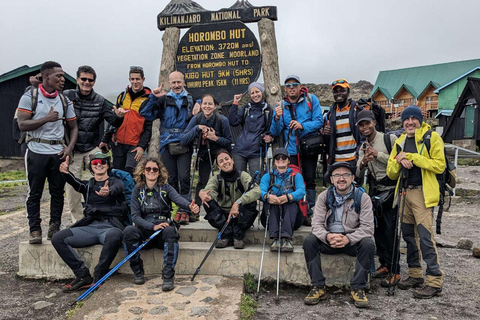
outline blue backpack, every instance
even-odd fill
[[[361,209],[361,199],[364,192],[365,194],[365,190],[361,187],[354,186],[354,206],[355,212],[360,213]],[[335,198],[333,190],[334,186],[332,186],[328,188],[327,193],[327,199],[326,204],[327,210],[328,210],[332,209],[335,201]]]
[[[130,208],[131,198],[132,192],[135,187],[135,183],[130,173],[119,169],[113,169],[111,170],[112,176],[113,176],[122,181],[124,185],[124,190],[126,202],[128,209],[128,222],[130,226],[132,224],[132,220],[130,212]]]

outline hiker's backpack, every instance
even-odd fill
[[[359,214],[361,210],[361,199],[365,191],[362,187],[354,186],[354,202],[353,204],[355,212]],[[334,190],[334,186],[332,186],[327,189],[327,195],[326,206],[327,210],[332,210],[334,206],[335,201]]]
[[[265,131],[269,131],[270,127],[268,122],[270,114],[269,105],[265,102],[263,107],[262,108],[262,115],[264,118],[264,125]],[[250,103],[248,103],[244,109],[244,112],[241,124],[243,127],[245,123],[245,119],[249,116],[250,110],[252,107]]]
[[[363,107],[363,109],[372,111],[374,115],[376,123],[376,127],[375,125],[376,130],[382,132],[386,132],[385,121],[386,113],[385,111],[380,105],[370,98],[367,99],[364,98],[357,100],[357,104]]]
[[[17,116],[18,108],[14,116],[13,121],[12,132],[14,140],[16,140],[18,144],[23,144],[26,140],[27,134],[28,132],[21,131],[18,125],[18,121]],[[68,128],[66,120],[66,116],[68,108],[68,104],[66,99],[64,95],[59,92],[58,94],[60,98],[63,108],[63,124],[65,128],[65,141],[68,146],[69,141]],[[31,96],[31,104],[32,118],[35,114],[38,103],[38,89],[32,86],[30,90]]]
[[[131,196],[132,192],[135,187],[135,183],[130,173],[129,172],[118,169],[113,169],[111,170],[112,176],[113,176],[122,181],[124,185],[124,191],[126,200],[129,208],[130,208]]]
[[[227,184],[224,185],[224,180],[219,173],[218,175],[217,173],[218,189],[218,193],[217,198],[220,202],[223,199],[224,195],[224,190],[227,190]],[[235,191],[240,191],[241,195],[245,193],[245,189],[241,181],[241,171],[240,174],[236,181],[236,184]],[[234,195],[230,195],[231,198]]]

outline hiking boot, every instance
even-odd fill
[[[303,225],[306,226],[310,226],[308,227],[312,226],[312,220],[311,216],[306,215],[308,216],[304,217]]]
[[[274,239],[274,240],[271,246],[270,247],[270,251],[274,252],[278,251],[278,250],[281,245],[280,240],[278,239]]]
[[[381,267],[377,268],[373,276],[375,278],[383,278],[388,276],[389,272],[388,268],[384,266],[379,266]]]
[[[417,278],[409,277],[406,279],[401,281],[397,284],[398,288],[402,289],[403,290],[407,290],[411,288],[416,288],[422,286],[424,282],[424,279],[422,278]]]
[[[142,272],[140,273],[135,273],[134,276],[133,283],[137,285],[141,285],[145,283],[144,273]]]
[[[327,297],[326,289],[325,286],[321,287],[317,286],[313,286],[309,293],[304,299],[304,303],[307,305],[314,305],[318,304],[321,300],[325,300]]]
[[[42,235],[41,231],[32,231],[30,234],[29,244],[41,244],[42,242]]]
[[[293,252],[294,248],[292,242],[292,240],[288,238],[282,238],[281,241],[281,247],[280,251],[283,252]]]
[[[234,248],[237,249],[242,249],[244,248],[244,244],[243,240],[240,240],[234,239]]]
[[[54,234],[60,231],[60,223],[58,222],[54,222],[49,224],[49,227],[47,235],[47,240],[51,240]]]
[[[401,276],[398,274],[394,275],[392,275],[381,281],[380,285],[383,287],[387,288],[393,286],[397,285],[400,281],[401,280]]]
[[[442,294],[442,288],[437,288],[426,285],[421,288],[416,290],[412,293],[415,298],[424,299],[429,299],[434,297],[435,296],[441,296]]]
[[[181,212],[181,215],[179,223],[181,225],[188,225],[189,223],[189,215],[185,212]]]
[[[370,307],[370,304],[363,289],[357,289],[351,291],[351,295],[354,301],[354,305],[358,308],[366,308]]]
[[[133,283],[137,285],[141,285],[145,283],[144,273],[143,262],[140,258],[139,260],[141,260],[136,264],[130,265],[134,275]]]
[[[164,291],[164,292],[173,290],[175,287],[174,282],[174,278],[175,272],[173,269],[167,268],[169,269],[165,269],[162,271],[163,277],[162,291]]]
[[[84,271],[83,276],[79,276],[74,279],[71,283],[64,286],[62,292],[67,293],[72,292],[84,289],[87,289],[92,286],[93,282],[93,279],[90,274],[87,268],[85,268]]]
[[[219,239],[215,246],[217,248],[227,248],[225,247],[229,246],[229,239]]]

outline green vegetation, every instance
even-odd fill
[[[459,158],[457,163],[459,164],[457,165],[472,166],[480,166],[480,160],[476,159],[463,158]]]
[[[83,305],[85,303],[81,302],[77,302],[74,307],[66,312],[66,318],[67,320],[71,318]]]
[[[248,273],[244,275],[244,291],[245,293],[252,294],[256,292],[257,286],[257,280],[253,274],[249,273]]]
[[[15,170],[13,171],[9,171],[0,173],[0,181],[21,180],[25,180],[26,178],[26,174],[24,170]]]
[[[240,319],[243,320],[248,320],[252,319],[255,314],[256,310],[259,306],[257,302],[249,295],[245,294],[243,294],[241,299],[240,312]]]

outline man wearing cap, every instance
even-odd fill
[[[357,257],[354,274],[350,283],[352,289],[351,294],[355,306],[359,308],[369,307],[369,302],[365,294],[365,290],[367,286],[368,276],[373,259],[374,249],[373,235],[374,227],[371,198],[360,189],[355,187],[353,183],[355,176],[355,169],[348,162],[336,162],[329,166],[328,177],[333,186],[321,193],[317,199],[312,222],[312,233],[306,237],[303,247],[307,267],[311,281],[312,289],[304,300],[304,304],[311,305],[316,304],[327,297],[324,277],[321,266],[321,254],[338,254],[342,253]],[[356,203],[359,198],[361,203]]]
[[[318,159],[318,155],[301,155],[299,143],[300,139],[307,136],[315,134],[323,125],[322,110],[318,99],[315,95],[308,93],[308,89],[302,85],[299,77],[295,75],[290,75],[285,78],[284,89],[286,95],[282,101],[277,103],[275,108],[274,115],[270,130],[273,136],[279,136],[283,132],[286,148],[291,157],[291,163],[300,167],[306,184],[306,196],[309,207],[308,213],[309,219],[313,213],[312,209],[315,204],[316,189],[315,178]],[[309,220],[305,222],[309,225]]]
[[[82,178],[82,174],[89,161],[89,156],[99,151],[98,147],[101,138],[100,131],[101,126],[105,120],[114,127],[119,127],[122,123],[126,110],[122,109],[112,108],[104,97],[100,95],[93,90],[96,80],[96,72],[91,66],[80,66],[76,74],[77,88],[64,91],[64,95],[72,101],[76,113],[79,134],[74,149],[74,153],[69,170],[77,177]],[[71,213],[73,223],[83,218],[82,195],[74,190],[69,184],[65,189],[68,203]],[[88,173],[87,177],[92,177]]]
[[[365,136],[366,140],[362,145],[359,152],[359,158],[357,162],[356,176],[360,178],[364,176],[366,170],[368,170],[368,176],[369,194],[372,199],[374,213],[377,218],[377,222],[375,232],[375,241],[380,264],[374,276],[378,278],[382,278],[388,275],[391,277],[381,282],[382,286],[386,287],[392,284],[396,284],[400,279],[400,275],[399,254],[394,242],[396,233],[397,211],[393,206],[394,192],[396,181],[388,178],[386,171],[389,155],[394,143],[397,138],[394,134],[385,134],[376,130],[376,123],[374,113],[369,110],[362,110],[358,114],[357,126],[361,134]],[[392,265],[392,259],[395,261]]]
[[[132,174],[137,164],[141,159],[145,150],[148,146],[151,136],[152,122],[140,115],[139,110],[143,102],[147,99],[151,92],[149,88],[144,86],[145,78],[143,68],[138,66],[131,66],[129,73],[129,78],[130,86],[127,86],[126,90],[118,95],[116,102],[116,108],[121,108],[126,111],[122,125],[117,129],[111,126],[109,128],[104,135],[100,144],[100,148],[103,152],[107,152],[109,147],[109,142],[113,141],[112,148],[113,164],[113,168],[124,170]]]
[[[413,292],[414,297],[428,299],[442,294],[444,272],[440,268],[437,250],[432,230],[433,218],[433,209],[439,202],[440,197],[439,186],[436,176],[445,170],[444,142],[441,138],[427,123],[423,122],[423,117],[419,107],[413,105],[406,108],[402,113],[402,123],[405,131],[397,140],[388,159],[387,174],[390,179],[398,179],[395,195],[398,195],[399,189],[406,186],[406,195],[402,196],[402,202],[398,204],[403,212],[402,229],[403,238],[407,244],[407,261],[409,269],[408,278],[398,283],[400,290],[421,287]],[[427,266],[426,273],[426,281],[424,281],[421,261],[422,257]],[[430,142],[430,149],[425,143],[428,138]],[[420,241],[415,241],[417,236]],[[399,199],[395,199],[396,204]]]
[[[348,99],[350,92],[350,86],[346,79],[338,79],[333,82],[331,87],[333,92],[334,102],[325,117],[325,123],[324,134],[330,135],[329,146],[329,163],[344,161],[355,165],[357,158],[357,146],[360,142],[360,133],[356,126],[357,118],[357,114],[361,109],[353,99]]]

